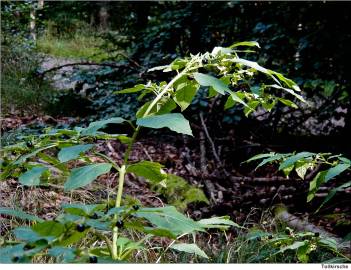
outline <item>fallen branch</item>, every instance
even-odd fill
[[[275,207],[275,214],[278,219],[288,224],[288,226],[293,228],[299,231],[306,231],[314,233],[319,233],[322,238],[329,238],[335,240],[336,243],[338,248],[348,253],[350,253],[351,252],[350,247],[351,242],[347,241],[343,242],[343,239],[339,237],[324,230],[324,229],[312,224],[307,221],[301,219],[296,216],[289,213],[288,214],[287,208],[283,205],[280,204]]]
[[[41,74],[38,74],[42,77],[46,74],[50,72],[52,72],[60,69],[65,67],[72,66],[88,65],[91,66],[105,66],[109,67],[118,68],[125,67],[125,65],[116,64],[110,63],[105,63],[87,62],[77,62],[73,63],[70,63],[54,67],[39,73]]]

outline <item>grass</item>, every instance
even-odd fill
[[[87,33],[81,34],[76,33],[69,37],[57,37],[50,34],[46,34],[39,37],[37,41],[37,47],[38,51],[47,54],[58,57],[74,59],[87,59],[98,62],[108,57],[108,54],[99,48],[103,43],[103,39],[95,37],[94,34],[88,35]]]

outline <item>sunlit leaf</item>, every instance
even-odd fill
[[[58,154],[58,159],[62,162],[66,162],[75,159],[79,157],[81,153],[85,152],[91,149],[94,145],[92,144],[87,144],[83,145],[78,145],[62,148]]]
[[[170,247],[178,251],[194,254],[201,257],[208,259],[208,257],[204,251],[202,250],[195,244],[179,243],[181,244],[174,244]]]
[[[82,167],[73,169],[69,177],[65,183],[63,188],[67,191],[85,186],[89,184],[93,181],[99,176],[101,175],[109,172],[112,166],[111,164],[107,163],[99,163],[95,164],[89,165]]]
[[[167,114],[159,115],[145,117],[137,119],[137,125],[157,129],[166,127],[176,132],[189,135],[192,136],[192,133],[189,122],[187,119],[185,119],[183,115],[179,113],[171,113]]]
[[[29,170],[23,174],[19,177],[19,181],[22,185],[29,186],[36,186],[40,184],[40,178],[45,171],[48,171],[48,168],[39,166],[41,167],[35,167]]]

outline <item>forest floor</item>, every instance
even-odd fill
[[[188,212],[196,218],[205,218],[214,215],[229,215],[239,224],[247,223],[254,224],[260,221],[264,211],[271,211],[275,205],[282,203],[287,206],[292,213],[317,225],[324,227],[326,230],[344,237],[348,232],[350,220],[350,207],[347,203],[350,194],[340,194],[337,201],[316,214],[314,212],[332,186],[326,187],[320,192],[312,205],[306,203],[307,192],[309,182],[293,178],[278,176],[275,168],[269,166],[264,169],[254,171],[252,165],[240,164],[233,157],[233,152],[226,152],[225,146],[232,145],[230,137],[216,146],[224,148],[219,165],[207,141],[191,139],[178,135],[169,135],[159,136],[151,134],[148,139],[141,139],[137,141],[131,155],[131,161],[144,160],[156,161],[164,165],[167,172],[181,176],[192,184],[203,189],[210,201],[209,205],[203,203],[189,205]],[[1,200],[3,205],[10,206],[15,204],[15,198],[19,199],[20,207],[28,211],[38,211],[44,217],[48,217],[58,210],[61,202],[73,201],[77,200],[82,201],[90,200],[101,201],[114,194],[117,181],[116,174],[111,174],[105,177],[101,177],[96,183],[83,190],[78,191],[72,194],[63,194],[61,186],[56,186],[53,190],[45,188],[41,189],[26,189],[22,187],[14,180],[9,180],[1,183]],[[138,199],[146,205],[159,206],[168,202],[165,198],[152,191],[144,180],[130,177],[126,181],[125,193]],[[8,130],[21,126],[40,122],[44,124],[62,123],[73,119],[67,118],[55,119],[51,117],[43,117],[39,118],[33,117],[4,118],[2,129]],[[125,145],[117,141],[101,142],[98,149],[118,163],[122,162],[122,154],[125,150]],[[245,145],[245,139],[242,139],[235,144]],[[105,186],[110,188],[101,188]]]

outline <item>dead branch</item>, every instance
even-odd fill
[[[202,126],[208,140],[211,146],[212,152],[215,159],[222,169],[224,173],[227,177],[230,175],[225,169],[221,160],[220,159],[216,149],[216,147],[209,133],[207,128],[203,117],[203,113],[201,111],[200,114],[199,114]]]
[[[213,184],[208,178],[208,174],[206,156],[205,137],[203,130],[202,132],[201,130],[199,134],[200,138],[200,161],[201,175],[203,179],[204,184],[208,194],[210,195],[210,199],[214,202],[216,201],[214,194],[215,192],[215,188]]]
[[[101,63],[91,62],[87,61],[89,62],[80,62],[70,63],[54,67],[41,72],[40,73],[39,75],[42,77],[46,75],[45,74],[58,70],[65,67],[72,66],[79,66],[83,65],[94,66],[105,66],[115,68],[127,67],[124,65],[109,63]]]
[[[322,238],[330,238],[336,241],[338,248],[345,251],[349,253],[350,251],[350,246],[351,242],[347,241],[343,242],[343,239],[338,237],[337,236],[326,231],[324,229],[312,224],[305,220],[303,220],[294,215],[290,214],[287,209],[284,205],[280,204],[275,207],[275,214],[278,219],[287,223],[289,227],[291,227],[299,231],[306,231],[314,233],[319,233]]]

